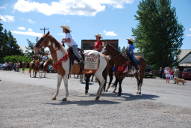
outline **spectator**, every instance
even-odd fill
[[[169,67],[165,67],[164,74],[165,74],[166,82],[167,83],[169,83],[170,79],[170,72]]]

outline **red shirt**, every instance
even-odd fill
[[[97,51],[101,51],[102,49],[102,42],[100,41],[96,41],[94,45],[94,47]]]

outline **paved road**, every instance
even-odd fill
[[[92,127],[101,128],[109,127],[118,128],[126,127],[139,128],[145,127],[150,128],[164,128],[168,127],[179,128],[191,128],[191,122],[191,81],[189,81],[183,86],[171,84],[166,84],[164,80],[158,79],[145,79],[142,90],[143,94],[140,96],[135,95],[136,87],[136,82],[134,78],[126,78],[123,83],[123,95],[119,97],[112,93],[112,88],[109,93],[104,93],[100,100],[101,101],[94,101],[95,95],[98,87],[97,83],[92,83],[90,87],[90,94],[86,96],[84,94],[84,85],[80,84],[79,80],[73,78],[69,80],[69,88],[70,94],[68,102],[62,102],[64,90],[61,90],[57,101],[52,101],[51,99],[56,87],[56,74],[48,74],[48,79],[30,78],[27,73],[23,73],[0,71],[0,96],[0,128],[27,128],[25,127],[33,128],[52,128],[56,127],[61,128],[65,127],[88,128]]]

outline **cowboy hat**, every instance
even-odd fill
[[[69,31],[71,31],[70,27],[68,26],[60,26],[60,27]]]
[[[134,42],[134,40],[130,38],[126,40],[129,40],[127,41]]]
[[[99,37],[102,38],[101,34],[96,34],[95,37]]]

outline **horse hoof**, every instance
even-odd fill
[[[52,100],[56,100],[56,97],[53,97]]]
[[[120,94],[116,95],[120,97],[122,95]]]
[[[67,98],[63,98],[62,102],[63,101],[67,101]]]
[[[100,100],[99,99],[99,96],[95,98],[96,101]]]

